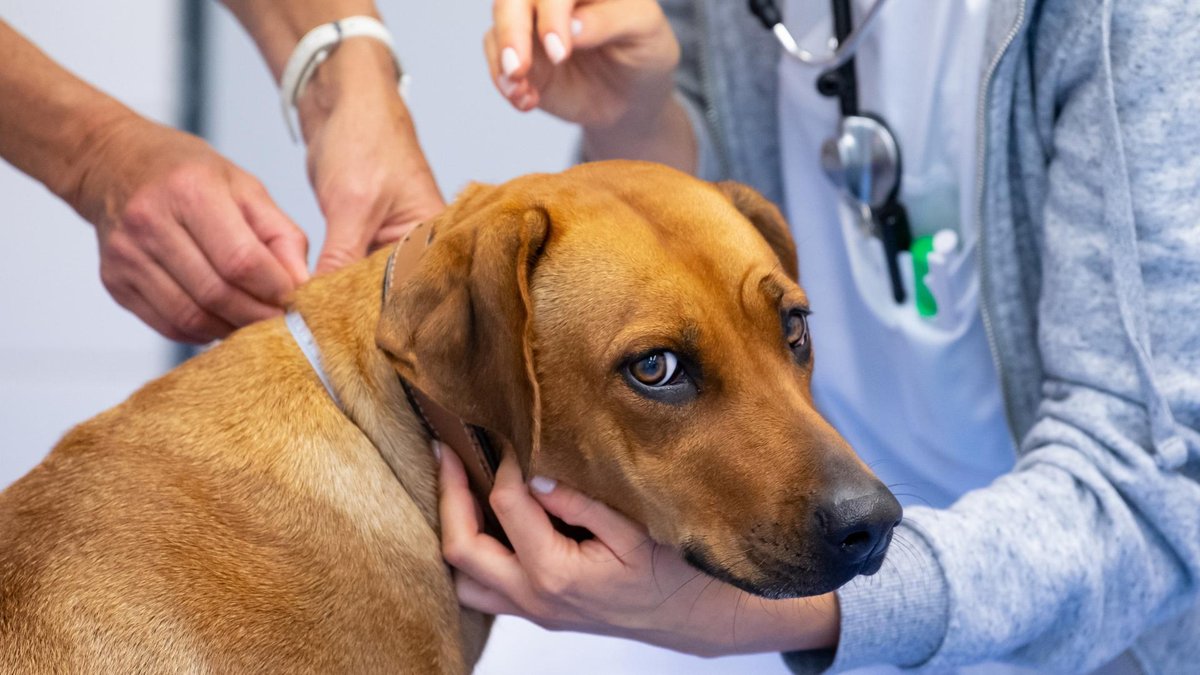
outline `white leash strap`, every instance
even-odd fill
[[[280,90],[283,115],[293,141],[299,141],[299,135],[292,117],[292,111],[299,97],[319,66],[326,60],[343,40],[355,37],[366,37],[384,43],[391,53],[398,75],[398,88],[402,97],[406,96],[410,77],[405,73],[395,52],[391,34],[381,22],[370,16],[352,16],[334,22],[318,26],[307,33],[299,42],[286,63],[280,83]]]
[[[322,365],[320,354],[315,338],[299,313],[293,310],[286,313],[285,322],[290,332],[298,345],[334,402],[341,408],[340,402]]]

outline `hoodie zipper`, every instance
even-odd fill
[[[990,87],[1001,60],[1019,33],[1024,23],[1027,4],[1026,0],[1020,0],[1015,21],[989,64],[980,88],[976,122],[977,144],[976,188],[978,237],[976,254],[979,268],[980,290],[980,310],[989,348],[1001,388],[1006,422],[1014,447],[1019,447],[1016,428],[1013,419],[1012,391],[997,345],[989,307],[990,298],[989,277],[987,269],[987,258],[984,253],[986,245],[986,229],[984,225],[984,193],[986,166],[986,138],[987,106]]]
[[[723,144],[720,140],[721,132],[719,115],[715,103],[716,98],[712,89],[713,85],[712,70],[708,50],[702,46],[698,50],[698,61],[701,85],[704,91],[704,115],[710,127],[709,132],[714,153],[718,162],[720,176],[729,176],[730,164]],[[706,0],[695,0],[694,5],[697,23],[700,28],[700,34],[707,38],[710,34],[709,15]]]

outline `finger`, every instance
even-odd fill
[[[530,483],[534,497],[547,511],[569,524],[586,528],[617,555],[622,555],[647,542],[648,534],[644,527],[605,505],[567,486],[556,484],[543,478],[535,478]]]
[[[493,615],[506,614],[525,616],[518,606],[503,595],[485,586],[464,572],[459,571],[454,576],[456,592],[460,604],[478,611]]]
[[[169,274],[156,264],[147,259],[145,266],[140,269],[140,279],[135,280],[135,286],[151,307],[168,321],[183,337],[183,341],[201,344],[226,336],[234,330],[234,326],[204,309],[194,302]]]
[[[590,49],[621,40],[647,36],[665,28],[665,19],[657,3],[646,0],[614,0],[610,2],[590,3],[575,8],[571,25],[573,49]]]
[[[155,228],[155,235],[145,239],[144,244],[152,259],[175,280],[196,304],[233,326],[241,326],[280,314],[280,309],[262,302],[223,279],[197,247],[193,239],[179,226]]]
[[[261,301],[277,306],[283,306],[295,287],[295,283],[287,271],[258,237],[233,199],[209,199],[202,203],[187,202],[175,215],[186,228],[212,266],[225,281],[248,292]]]
[[[525,94],[520,96],[514,104],[515,108],[522,112],[528,112],[538,107],[540,103],[540,95],[536,88],[531,86]]]
[[[203,343],[228,334],[234,327],[199,307],[129,234],[116,232],[103,239],[101,246],[101,280],[117,301],[148,322],[163,335],[179,341]]]
[[[306,234],[271,200],[264,187],[256,183],[241,200],[242,211],[253,231],[288,273],[294,284],[298,286],[309,279],[307,264],[308,242]]]
[[[522,477],[521,469],[515,458],[510,455],[503,459],[497,471],[495,483],[489,501],[514,550],[524,566],[535,576],[544,571],[548,560],[562,560],[576,544],[555,530],[546,512],[532,496]]]
[[[368,214],[356,208],[354,213],[348,213],[343,210],[331,211],[328,216],[328,226],[325,239],[317,261],[316,274],[322,274],[339,269],[364,257],[370,238],[364,236]]]
[[[439,488],[439,515],[441,524],[443,555],[451,565],[494,589],[504,592],[511,597],[526,592],[527,582],[515,556],[497,540],[481,532],[481,519],[464,470],[456,452],[443,444],[440,449]]]
[[[188,338],[155,310],[135,287],[129,285],[122,288],[109,288],[109,292],[117,303],[132,313],[165,338],[178,342],[187,342]]]
[[[403,221],[397,218],[388,218],[372,238],[368,250],[369,254],[381,248],[389,246],[400,240],[422,221]]]
[[[536,7],[537,24],[536,28],[543,48],[547,56],[553,64],[557,65],[569,58],[572,46],[572,39],[570,27],[572,19],[571,13],[576,0],[538,0]]]
[[[515,79],[523,78],[527,73],[532,61],[533,9],[529,0],[495,0],[493,7],[493,17],[495,42],[501,73]]]
[[[504,74],[501,68],[499,51],[496,47],[495,30],[490,30],[485,34],[484,43],[484,50],[488,61],[489,71],[494,85],[497,89],[515,107],[517,103],[527,93],[530,86],[528,78],[514,78]]]

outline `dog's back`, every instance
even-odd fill
[[[73,429],[38,468],[0,494],[0,672],[116,672],[187,671],[246,672],[268,666],[282,672],[456,672],[464,670],[457,605],[430,521],[380,457],[380,451],[330,403],[280,321],[255,325],[142,389],[123,404]],[[404,442],[425,449],[414,429]],[[375,278],[375,271],[344,274]]]

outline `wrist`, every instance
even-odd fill
[[[69,131],[71,153],[76,159],[58,181],[47,184],[50,189],[89,221],[94,223],[106,212],[108,199],[100,185],[104,183],[104,173],[115,170],[107,159],[112,147],[121,147],[126,128],[150,123],[114,100],[113,105],[102,105],[87,115],[79,116],[78,126]]]
[[[810,597],[782,599],[766,599],[752,596],[732,586],[713,586],[698,583],[690,593],[676,593],[655,612],[629,627],[623,635],[705,657],[712,657],[750,653],[810,651],[836,648],[839,639],[841,618],[838,598],[834,593]]]
[[[737,624],[737,644],[732,646],[736,652],[757,652],[770,651],[781,652],[804,651],[833,648],[837,646],[840,629],[840,612],[836,594],[828,593],[818,596],[777,600],[756,601],[752,598],[742,599],[742,613]]]
[[[390,49],[384,44],[374,39],[358,37],[344,40],[316,70],[296,101],[296,107],[303,137],[307,140],[317,133],[340,106],[346,104],[354,106],[397,106],[404,110],[404,104],[398,89],[398,73]]]
[[[688,114],[669,90],[665,95],[658,95],[650,104],[631,106],[631,111],[608,126],[584,126],[583,152],[585,160],[621,159],[634,159],[660,162],[689,173],[695,173],[697,160],[697,145]]]

